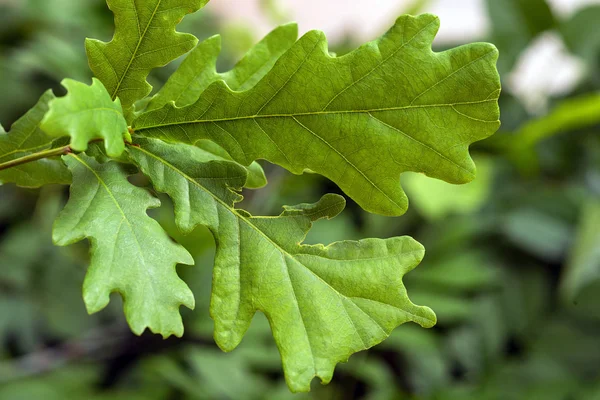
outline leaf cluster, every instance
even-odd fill
[[[594,205],[598,200],[598,114],[594,98],[600,69],[592,67],[599,53],[594,41],[593,6],[555,20],[561,28],[569,24],[577,46],[587,47],[585,80],[550,101],[543,114],[529,114],[507,88],[501,96],[503,131],[472,148],[478,168],[477,179],[467,185],[451,185],[416,174],[403,174],[402,181],[412,205],[402,218],[388,218],[362,212],[349,201],[347,210],[326,223],[316,223],[307,236],[306,243],[328,243],[335,240],[410,234],[428,249],[422,264],[404,279],[412,300],[436,310],[437,329],[422,329],[410,323],[398,328],[380,345],[352,357],[349,363],[338,365],[331,385],[312,384],[311,394],[289,394],[280,371],[280,359],[266,318],[257,314],[238,349],[223,355],[212,343],[213,324],[208,315],[214,246],[211,233],[202,226],[184,236],[175,225],[169,199],[161,194],[162,208],[149,210],[149,214],[195,257],[198,268],[181,268],[178,273],[195,294],[197,311],[181,310],[186,329],[183,339],[164,341],[147,333],[139,337],[128,334],[126,325],[115,330],[114,319],[124,324],[119,296],[115,296],[104,311],[86,319],[79,288],[88,262],[86,244],[55,248],[50,245],[50,225],[64,191],[45,188],[40,192],[4,185],[0,191],[0,225],[7,227],[0,236],[0,317],[0,342],[0,398],[151,399],[177,398],[318,399],[523,399],[594,399],[600,394],[598,351],[599,345],[597,273],[599,267]],[[293,176],[264,165],[270,183],[264,191],[245,191],[245,201],[236,205],[259,215],[276,214],[282,204],[295,204],[333,190],[330,182],[316,174]],[[32,85],[31,93],[21,90],[19,95],[2,90],[3,113],[47,89],[47,81],[0,74],[1,81]],[[36,11],[34,23],[15,18],[0,28],[26,26],[40,27],[39,18],[52,18],[51,13]],[[55,49],[48,46],[35,47],[20,43],[20,53],[29,53],[30,59]],[[89,10],[82,26],[105,14],[102,3],[95,14]],[[86,65],[74,64],[57,78],[81,72]],[[519,44],[522,40],[512,40],[501,50],[501,58]],[[519,157],[513,156],[522,139],[530,145]],[[192,26],[210,32],[209,18]],[[331,46],[340,55],[356,46],[348,39],[347,50]],[[38,62],[37,69],[52,69],[52,62]],[[517,22],[501,28],[524,32]],[[14,4],[59,4],[26,0]],[[54,27],[74,26],[75,17]],[[222,61],[230,55],[220,54],[219,70],[227,70]],[[102,38],[91,25],[86,31]],[[530,8],[530,17],[544,14]],[[16,380],[34,371],[42,374]],[[110,14],[103,22],[112,29]],[[138,176],[135,184],[148,185]],[[225,37],[223,51],[230,51]],[[571,56],[579,54],[569,45]],[[69,28],[67,44],[73,38]],[[188,17],[182,22],[190,29]],[[101,3],[91,0],[81,5]],[[197,16],[207,16],[208,8]]]
[[[215,67],[220,48],[218,36],[199,43],[193,35],[176,32],[176,25],[186,15],[202,8],[207,0],[165,1],[107,0],[116,22],[112,41],[86,40],[87,59],[95,76],[91,86],[66,78],[62,84],[68,93],[59,99],[49,92],[0,139],[2,163],[1,181],[27,187],[70,183],[70,200],[53,225],[53,243],[65,246],[88,238],[91,245],[91,264],[84,279],[83,296],[87,311],[93,313],[105,308],[113,291],[122,295],[126,318],[133,332],[140,334],[147,328],[164,336],[184,334],[179,307],[195,308],[193,293],[177,273],[177,264],[195,264],[191,254],[146,213],[161,204],[147,189],[133,185],[128,178],[137,171],[148,177],[154,189],[171,197],[176,227],[188,234],[200,225],[209,229],[217,243],[210,310],[215,323],[215,341],[225,351],[233,350],[240,342],[257,310],[266,315],[282,358],[287,382],[292,391],[307,391],[314,376],[328,383],[337,363],[386,339],[395,327],[409,321],[430,328],[437,320],[431,309],[411,303],[402,278],[424,258],[424,247],[408,236],[308,245],[303,243],[314,222],[335,217],[346,207],[343,196],[326,193],[318,202],[287,206],[278,217],[254,216],[238,207],[242,189],[263,187],[267,181],[258,160],[263,158],[296,174],[311,172],[328,178],[366,211],[389,216],[402,215],[409,203],[399,181],[400,174],[411,170],[452,183],[467,183],[475,177],[475,167],[468,150],[471,144],[491,136],[498,128],[500,84],[495,66],[497,51],[491,44],[477,43],[437,53],[430,48],[440,23],[435,15],[401,16],[386,34],[340,58],[330,55],[324,34],[313,30],[298,40],[296,25],[284,25],[267,36],[230,71],[217,74]],[[155,96],[147,80],[150,72],[189,52],[184,61]]]

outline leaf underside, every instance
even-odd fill
[[[439,53],[431,51],[431,44],[439,27],[438,17],[426,14],[418,17],[402,16],[383,37],[341,57],[330,57],[323,32],[310,31],[290,48],[256,86],[244,91],[233,91],[222,79],[209,86],[194,104],[184,107],[170,103],[140,115],[132,124],[138,135],[192,144],[202,139],[211,139],[227,150],[236,161],[246,165],[257,159],[266,159],[296,173],[311,170],[332,180],[367,211],[388,215],[401,215],[407,210],[407,198],[399,183],[400,173],[407,171],[418,172],[453,183],[467,183],[475,177],[475,167],[468,153],[469,145],[494,133],[499,128],[497,99],[500,93],[500,83],[495,64],[498,55],[494,45],[481,43],[464,46]]]
[[[373,239],[339,242],[326,246],[301,244],[313,221],[323,218],[331,218],[340,213],[346,204],[342,196],[326,195],[317,203],[286,207],[284,213],[277,217],[255,217],[233,207],[242,197],[236,192],[244,184],[245,172],[239,165],[229,162],[198,163],[194,161],[195,147],[181,144],[172,145],[156,140],[141,139],[128,150],[131,157],[151,180],[156,189],[167,194],[173,199],[177,224],[184,231],[189,231],[198,225],[205,225],[213,232],[218,247],[215,261],[211,307],[211,315],[215,321],[215,340],[223,350],[230,351],[240,343],[256,311],[262,311],[270,321],[274,337],[281,354],[287,382],[293,391],[309,391],[311,379],[317,376],[324,382],[330,382],[336,364],[347,360],[351,354],[371,347],[385,339],[396,326],[411,320],[427,328],[435,325],[435,315],[429,308],[416,306],[408,299],[401,277],[419,263],[424,254],[424,248],[410,237],[398,237],[385,240]]]
[[[36,105],[22,117],[13,124],[9,133],[0,132],[0,163],[6,162],[51,148],[54,139],[42,131],[39,126],[44,116],[48,111],[49,103],[55,98],[51,91],[46,91]],[[14,183],[18,186],[36,188],[48,184],[70,184],[71,176],[68,170],[59,159],[43,159],[0,171],[0,183]]]
[[[53,238],[56,245],[65,246],[86,238],[90,239],[92,251],[91,263],[85,278],[83,290],[84,301],[89,313],[97,312],[108,304],[110,292],[118,292],[123,297],[125,314],[132,331],[139,335],[148,327],[152,332],[161,334],[166,337],[172,334],[180,337],[183,333],[183,326],[178,309],[181,304],[194,309],[194,299],[189,287],[176,275],[175,264],[194,264],[193,258],[184,248],[171,240],[158,223],[146,214],[146,209],[158,207],[161,203],[146,191],[129,183],[123,165],[113,161],[101,164],[89,156],[71,154],[63,157],[73,176],[69,201],[54,223]]]

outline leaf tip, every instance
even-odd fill
[[[85,307],[88,314],[91,315],[96,313],[102,310],[107,306],[110,301],[109,293],[95,286],[86,278],[83,286],[82,295]]]
[[[294,37],[297,38],[298,34],[298,24],[295,22],[288,22],[290,23],[283,24],[276,28],[272,33],[273,34],[276,32],[281,32],[285,34],[289,34],[289,35]]]
[[[323,218],[332,219],[344,210],[346,204],[346,200],[343,196],[336,194],[324,194],[318,202],[314,203],[304,203],[293,206],[284,206],[284,212],[280,215],[284,216],[297,215],[302,215],[309,218],[313,222]]]
[[[222,43],[222,37],[220,34],[216,34],[211,36],[205,40],[199,43],[199,45],[203,45],[210,46],[214,45],[219,50],[221,49]]]
[[[421,310],[422,317],[416,321],[422,328],[426,328],[428,329],[434,327],[437,323],[437,316],[434,311],[430,308],[425,306],[419,306],[420,312]]]

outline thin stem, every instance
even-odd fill
[[[20,165],[31,162],[46,158],[68,154],[72,151],[70,146],[66,146],[58,148],[47,150],[35,153],[3,163],[0,163],[0,171]]]

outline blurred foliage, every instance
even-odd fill
[[[184,237],[174,225],[172,207],[167,197],[152,215],[196,257],[196,267],[179,270],[197,298],[196,311],[182,310],[187,330],[183,338],[164,340],[150,335],[132,336],[123,320],[117,295],[105,312],[87,317],[80,294],[88,253],[86,244],[57,249],[50,242],[50,226],[68,197],[63,187],[49,187],[37,192],[4,185],[0,190],[0,400],[62,399],[333,399],[530,400],[600,400],[600,129],[599,125],[600,41],[597,26],[600,10],[597,6],[585,8],[566,20],[553,15],[544,1],[513,0],[505,2],[490,0],[488,6],[494,30],[488,39],[501,48],[501,73],[509,74],[519,56],[539,33],[553,28],[563,35],[567,48],[587,65],[585,78],[564,97],[551,99],[547,115],[529,116],[517,99],[504,92],[501,99],[503,127],[496,136],[473,147],[479,166],[478,179],[463,187],[450,186],[418,175],[401,177],[413,197],[409,212],[401,218],[388,218],[367,214],[351,203],[343,214],[326,224],[316,224],[307,241],[313,243],[373,236],[413,235],[428,251],[421,267],[407,275],[406,284],[416,303],[429,305],[438,313],[439,325],[428,331],[407,324],[396,329],[387,341],[339,366],[330,386],[314,383],[311,394],[291,395],[283,382],[279,358],[265,318],[258,314],[241,346],[232,353],[221,353],[212,340],[212,322],[208,314],[214,242],[203,227]],[[50,87],[62,95],[58,82],[65,77],[90,81],[82,44],[85,36],[109,38],[113,21],[102,0],[21,0],[0,2],[0,120],[6,129]],[[281,205],[316,200],[322,192],[340,192],[334,185],[314,174],[293,176],[276,167],[265,165],[271,185],[259,190],[247,190],[243,206],[256,213],[277,213]],[[245,27],[233,26],[229,40],[226,35],[220,69],[232,66],[254,39]],[[181,29],[205,38],[219,31],[220,20],[203,12],[197,18],[185,18]],[[357,45],[350,39],[332,49],[340,55]],[[162,83],[173,65],[152,74],[156,84]],[[263,1],[277,19],[282,11],[274,1]],[[134,182],[143,187],[146,179],[137,176]]]
[[[592,126],[600,123],[600,93],[585,93],[580,95],[560,101],[555,108],[546,115],[523,124],[513,137],[506,136],[502,139],[509,148],[510,156],[524,173],[539,173],[539,162],[535,147],[540,142],[563,132],[574,131]]]
[[[572,52],[575,55],[582,58],[586,62],[589,78],[595,83],[596,87],[600,83],[597,72],[600,68],[600,32],[596,27],[598,20],[600,20],[600,5],[586,7],[579,10],[570,18],[561,24],[560,29],[566,45]]]
[[[502,56],[498,63],[499,72],[503,75],[511,70],[523,50],[541,33],[555,27],[556,21],[546,0],[507,0],[503,1],[491,0],[486,0],[490,20],[492,27],[491,42],[495,44],[501,52]]]
[[[440,180],[431,179],[421,174],[408,172],[402,176],[402,182],[418,212],[428,219],[434,220],[443,218],[451,214],[472,214],[487,202],[490,193],[493,176],[493,162],[484,157],[480,156],[474,160],[477,166],[477,178],[468,185],[452,185]]]

